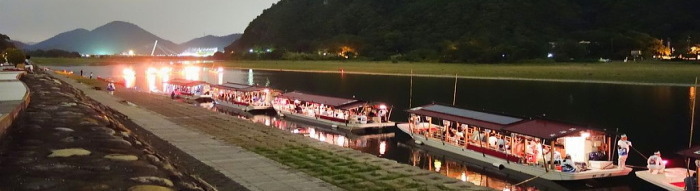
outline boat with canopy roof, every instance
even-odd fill
[[[272,104],[273,97],[281,92],[280,91],[266,87],[254,85],[249,85],[228,82],[220,85],[211,85],[212,97],[216,101],[218,105],[220,105],[242,110],[247,112],[252,111],[270,110],[273,109]]]
[[[394,126],[395,122],[389,121],[392,109],[384,104],[372,104],[362,100],[324,96],[305,93],[295,91],[286,93],[276,96],[273,102],[273,106],[280,116],[315,123],[333,126],[351,130],[358,129],[380,127]]]
[[[612,138],[601,131],[576,125],[545,119],[529,119],[513,116],[458,108],[435,104],[431,104],[406,110],[410,115],[409,123],[398,124],[399,129],[408,134],[418,143],[453,153],[490,164],[501,169],[507,169],[545,179],[559,181],[577,180],[623,176],[629,174],[633,169],[626,167],[619,167],[613,164],[611,157],[604,154],[613,152],[611,146]]]
[[[172,79],[163,83],[163,89],[164,89],[163,93],[170,94],[175,92],[176,96],[185,96],[183,97],[194,99],[207,94],[210,90],[210,84],[204,81],[199,81],[183,79],[179,79],[175,78],[177,79]]]

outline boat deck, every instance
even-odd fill
[[[664,173],[658,174],[651,174],[648,170],[638,171],[635,172],[636,176],[650,183],[658,186],[665,189],[675,191],[684,191],[684,180],[687,176],[687,169],[683,168],[667,168]],[[691,174],[695,171],[690,170]]]
[[[395,126],[395,122],[390,121],[378,123],[363,123],[365,124],[357,123],[348,123],[327,119],[329,117],[313,117],[306,115],[284,111],[278,110],[278,113],[282,116],[298,120],[300,120],[318,124],[328,125],[345,129],[351,130],[369,128],[378,128]]]

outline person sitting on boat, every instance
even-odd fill
[[[530,140],[529,139],[528,144],[526,147],[526,159],[528,164],[536,164],[538,159],[539,151],[537,145],[537,144],[534,140]]]
[[[624,168],[626,167],[625,163],[628,156],[628,154],[629,150],[632,145],[632,144],[628,139],[626,134],[622,134],[620,139],[617,144],[618,144],[618,168]]]
[[[412,114],[409,120],[415,125],[417,126],[420,122],[419,117],[413,114]]]
[[[503,135],[498,135],[498,137],[496,141],[497,149],[502,152],[505,152],[505,149],[506,143],[502,136]]]
[[[564,172],[572,172],[572,173],[577,171],[577,168],[575,164],[571,158],[571,157],[568,153],[565,158],[562,162],[562,167],[561,171]]]
[[[484,137],[485,137],[484,133],[480,132],[480,131],[475,129],[473,132],[472,141],[474,142],[483,141]]]
[[[654,155],[650,156],[647,160],[647,167],[649,170],[651,174],[665,173],[664,172],[665,168],[665,164],[663,164],[663,160],[660,156],[660,152],[658,151],[654,152]]]
[[[516,144],[513,150],[514,150],[514,153],[516,156],[523,157],[525,153],[525,140],[522,138],[518,138],[516,142]]]
[[[553,163],[556,165],[558,165],[562,163],[562,160],[561,153],[555,149],[554,150]]]
[[[464,138],[464,129],[460,128],[459,131],[456,132],[456,134],[457,138],[461,139]]]
[[[497,140],[496,136],[494,132],[489,132],[488,141],[489,146],[493,149],[496,149],[497,147],[496,143],[498,139]]]

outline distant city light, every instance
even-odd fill
[[[218,48],[214,47],[215,48],[189,48],[182,52],[183,53],[178,54],[178,56],[187,56],[200,57],[213,56],[217,51],[218,53]]]

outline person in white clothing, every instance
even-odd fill
[[[496,141],[496,147],[499,151],[504,152],[507,150],[505,148],[506,144],[506,143],[502,136],[503,135],[498,135],[498,137]]]
[[[495,149],[497,147],[496,143],[498,139],[496,137],[494,133],[489,133],[489,136],[487,142],[488,140],[489,146],[493,149]]]
[[[665,164],[663,164],[663,160],[660,156],[660,152],[658,151],[653,154],[655,155],[650,156],[647,161],[647,167],[649,170],[651,174],[665,173],[664,172],[665,168]]]
[[[628,139],[626,135],[627,134],[622,134],[620,139],[617,144],[618,144],[618,168],[624,168],[626,167],[625,163],[628,156],[629,151],[632,144]]]
[[[565,158],[562,162],[561,167],[562,165],[562,172],[570,172],[570,173],[578,171],[577,170],[577,168],[575,164],[571,158],[571,156],[567,154]]]

